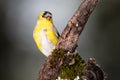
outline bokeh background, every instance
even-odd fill
[[[38,14],[42,11],[45,10],[49,11],[53,13],[53,20],[55,25],[60,33],[62,32],[66,25],[68,21],[74,13],[78,7],[82,0],[0,0],[0,80],[37,80],[38,76],[38,72],[41,66],[44,62],[45,60],[45,56],[39,52],[39,51],[36,46],[34,41],[32,35],[33,30],[36,24]],[[98,64],[100,64],[103,68],[108,74],[108,79],[106,80],[119,80],[120,78],[120,72],[119,74],[120,68],[120,0],[100,0],[99,4],[98,5],[90,17],[86,25],[84,30],[81,35],[78,44],[78,50],[81,56],[85,59],[87,59],[91,57],[95,57]]]

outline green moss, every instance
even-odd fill
[[[55,49],[52,54],[50,62],[50,66],[54,67],[59,64],[58,61],[58,59],[61,59],[63,62],[63,64],[60,66],[59,71],[60,69],[59,74],[55,75],[51,80],[55,80],[59,77],[61,77],[63,79],[67,79],[74,80],[78,75],[79,77],[87,70],[86,67],[84,60],[80,57],[81,56],[77,54],[75,55],[70,55],[66,56],[65,54],[67,53],[63,50],[59,49]],[[69,65],[69,61],[72,59],[74,59],[75,63],[71,65]],[[68,62],[64,63],[66,61],[66,58]]]
[[[65,55],[65,51],[60,49],[55,49],[52,53],[51,58],[49,62],[50,62],[50,66],[53,67],[57,65],[58,63],[58,59],[62,59],[63,60],[65,58],[64,53]]]
[[[72,57],[75,59],[75,64],[71,65],[67,65],[63,64],[60,68],[60,72],[59,76],[64,79],[70,79],[74,80],[77,76],[82,76],[80,75],[86,71],[86,70],[84,62],[80,56],[78,55]]]

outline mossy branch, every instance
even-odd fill
[[[56,48],[49,57],[47,57],[46,61],[42,66],[42,67],[39,72],[39,76],[38,80],[55,80],[59,77],[61,77],[63,79],[73,80],[77,77],[75,76],[79,76],[79,80],[104,80],[105,78],[103,70],[98,66],[93,58],[91,58],[87,61],[83,60],[80,55],[79,56],[76,49],[78,40],[80,35],[83,30],[86,23],[90,15],[96,6],[98,1],[99,0],[84,0],[81,4],[78,9],[73,16],[69,21],[66,27],[62,33],[60,37],[57,45]]]

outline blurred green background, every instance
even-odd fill
[[[38,72],[41,66],[44,62],[45,60],[45,56],[39,52],[32,37],[32,33],[35,26],[36,25],[37,17],[40,12],[41,11],[45,10],[49,11],[53,13],[53,20],[55,25],[60,33],[62,32],[66,25],[68,21],[74,13],[78,7],[82,0],[0,0],[0,80],[37,80],[38,76]],[[85,59],[87,59],[91,57],[95,57],[98,64],[100,64],[103,69],[108,73],[108,77],[107,80],[119,80],[120,78],[119,67],[120,69],[120,16],[120,0],[100,0],[100,2],[99,3],[90,17],[86,25],[84,30],[81,35],[78,44],[78,50],[81,56]]]

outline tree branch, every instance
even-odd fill
[[[73,16],[69,21],[66,27],[62,33],[59,39],[58,46],[57,44],[56,48],[63,49],[70,52],[74,52],[77,46],[77,44],[79,37],[80,34],[84,28],[85,25],[90,15],[96,6],[98,1],[99,0],[84,0],[81,4],[78,9]]]
[[[51,53],[53,54],[49,56],[46,61],[42,66],[42,67],[39,72],[39,76],[38,80],[56,80],[57,77],[61,77],[65,79],[74,80],[75,77],[78,76],[80,77],[80,80],[105,80],[105,77],[104,72],[98,65],[93,58],[89,59],[88,61],[84,61],[76,51],[77,43],[80,35],[83,30],[86,23],[90,15],[96,6],[98,1],[99,0],[84,0],[81,4],[78,9],[73,16],[69,21],[66,27],[62,33],[60,37],[57,45],[55,50]]]

